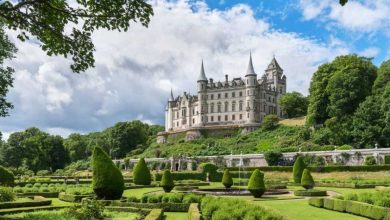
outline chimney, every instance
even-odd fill
[[[213,79],[211,77],[209,80],[210,84],[213,84]]]
[[[228,75],[226,73],[225,78],[225,82],[228,83]]]

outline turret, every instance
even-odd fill
[[[198,77],[197,83],[198,87],[198,110],[199,114],[197,120],[196,119],[198,125],[203,125],[204,120],[203,116],[206,111],[205,106],[207,106],[206,101],[207,84],[208,82],[205,72],[203,62],[203,60],[202,60],[200,73]]]
[[[206,76],[205,73],[203,62],[203,61],[202,59],[200,74],[199,74],[197,82],[198,86],[198,92],[203,91],[205,91],[207,88],[207,83],[208,81]]]
[[[245,77],[246,89],[246,99],[245,108],[247,112],[246,122],[249,123],[254,123],[255,121],[255,92],[257,84],[257,75],[254,70],[253,66],[251,53],[250,52],[249,62],[247,70]]]
[[[172,90],[171,88],[170,98],[169,96],[168,105],[166,111],[166,126],[165,130],[168,131],[172,129],[173,129],[173,109],[175,106],[176,102],[175,102]]]

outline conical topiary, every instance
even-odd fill
[[[165,170],[161,179],[160,185],[164,190],[166,192],[170,192],[174,187],[174,183],[171,172],[169,170]]]
[[[135,166],[133,172],[133,180],[136,185],[150,185],[151,183],[151,175],[149,170],[144,159],[145,158],[140,158],[138,162]]]
[[[224,188],[230,189],[233,184],[233,180],[230,174],[228,169],[225,169],[222,180],[222,184],[226,187]]]
[[[4,167],[2,166],[0,166],[0,185],[9,186],[14,186],[14,177],[13,173]]]
[[[111,200],[120,199],[124,190],[124,182],[122,174],[120,170],[115,165],[107,154],[99,147],[95,147],[92,157],[93,176],[92,185],[94,191],[98,198],[99,199]]]
[[[314,180],[309,170],[310,169],[304,169],[302,176],[301,183],[302,187],[304,187],[306,189],[312,189],[314,186],[315,185]]]
[[[264,194],[265,190],[264,178],[264,174],[257,169],[252,173],[252,174],[249,180],[248,187],[248,189],[255,198],[259,198],[260,197]]]
[[[303,171],[306,167],[306,164],[304,162],[302,157],[300,155],[296,160],[293,167],[293,178],[295,183],[301,183],[301,182]]]

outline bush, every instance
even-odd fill
[[[104,219],[104,204],[99,202],[95,200],[85,200],[80,208],[80,206],[73,206],[67,209],[66,212],[67,216],[72,217],[78,220],[95,219]]]
[[[390,164],[390,155],[384,155],[384,164]]]
[[[334,206],[334,199],[330,198],[324,198],[324,208],[328,209],[333,210]]]
[[[52,173],[50,171],[46,170],[41,170],[37,171],[36,175],[39,176],[48,176]]]
[[[132,203],[139,203],[141,200],[138,198],[134,196],[131,196],[127,198],[127,202]]]
[[[15,195],[12,188],[10,187],[0,187],[0,202],[6,202],[13,201],[15,199]]]
[[[294,182],[297,183],[301,183],[302,177],[303,172],[306,167],[306,164],[304,162],[302,157],[300,156],[299,156],[294,163],[293,170],[293,174]]]
[[[233,184],[233,179],[230,174],[228,169],[225,169],[222,180],[222,184],[226,187],[224,188],[230,189]]]
[[[174,187],[174,182],[170,171],[169,170],[165,170],[162,177],[160,184],[160,185],[164,190],[166,192],[170,192]]]
[[[270,130],[274,129],[278,126],[279,120],[278,116],[277,116],[273,114],[270,114],[265,116],[262,124],[262,128],[266,130]]]
[[[338,150],[350,150],[354,148],[350,145],[343,145],[336,148]]]
[[[338,199],[334,199],[334,205],[333,209],[336,211],[343,212],[345,212],[346,208],[346,201]]]
[[[94,191],[99,199],[113,200],[121,198],[124,190],[124,180],[121,172],[115,165],[106,153],[99,147],[95,147],[92,157],[93,169],[93,174],[92,187]]]
[[[140,158],[136,165],[135,166],[133,172],[133,180],[135,184],[140,185],[150,185],[151,183],[151,175],[149,170],[144,159],[145,158]]]
[[[310,190],[298,190],[294,191],[294,195],[297,196],[326,196],[327,194],[327,192],[325,191],[312,189]]]
[[[9,186],[13,186],[14,184],[14,176],[12,172],[2,166],[0,166],[0,185]]]
[[[200,203],[203,197],[203,195],[196,194],[190,193],[188,194],[186,194],[183,196],[182,203],[187,203],[185,204],[194,203]]]
[[[200,165],[201,171],[204,175],[206,178],[208,173],[209,176],[209,181],[216,181],[217,177],[216,175],[217,173],[218,168],[215,164],[211,163],[203,163],[201,164]]]
[[[163,215],[164,213],[162,209],[152,209],[150,213],[146,216],[144,220],[159,220],[163,219]]]
[[[264,156],[269,166],[274,166],[279,165],[280,162],[283,161],[283,154],[279,151],[272,150],[270,151],[265,152]]]
[[[376,160],[374,156],[367,156],[365,159],[364,164],[367,165],[376,165],[377,161],[376,163]]]
[[[201,220],[201,215],[199,210],[198,205],[197,203],[192,203],[189,208],[188,211],[188,219],[191,220]]]
[[[301,183],[302,187],[304,187],[306,189],[311,189],[313,188],[315,184],[312,176],[309,170],[308,169],[304,169],[302,176]]]
[[[321,208],[323,207],[324,203],[324,199],[322,198],[310,198],[309,200],[309,204],[316,207]]]
[[[248,189],[255,198],[259,198],[260,197],[264,194],[265,190],[264,178],[264,174],[262,173],[257,169],[252,173],[252,174],[249,180],[248,187]]]

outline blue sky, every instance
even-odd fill
[[[231,77],[244,77],[251,50],[255,70],[260,78],[274,54],[287,77],[287,91],[299,91],[307,96],[311,77],[321,63],[332,61],[336,56],[353,53],[373,58],[376,65],[389,58],[390,50],[390,0],[352,0],[342,8],[336,0],[275,0],[253,1],[209,0],[204,1],[184,0],[171,1],[157,0],[152,2],[155,13],[148,28],[134,23],[127,32],[100,30],[93,34],[93,39],[96,49],[95,55],[96,67],[80,74],[73,74],[69,68],[71,60],[59,56],[49,57],[40,48],[36,40],[21,42],[16,39],[16,34],[13,30],[8,32],[18,49],[15,59],[8,62],[15,70],[15,82],[7,98],[16,106],[7,118],[0,118],[0,131],[7,137],[10,133],[34,126],[51,133],[66,136],[73,132],[85,133],[102,130],[120,121],[127,121],[136,119],[155,124],[164,124],[164,111],[171,89],[175,96],[182,95],[184,91],[194,94],[196,90],[196,80],[198,76],[202,58],[204,61],[206,76],[215,80],[224,80],[224,75]]]

